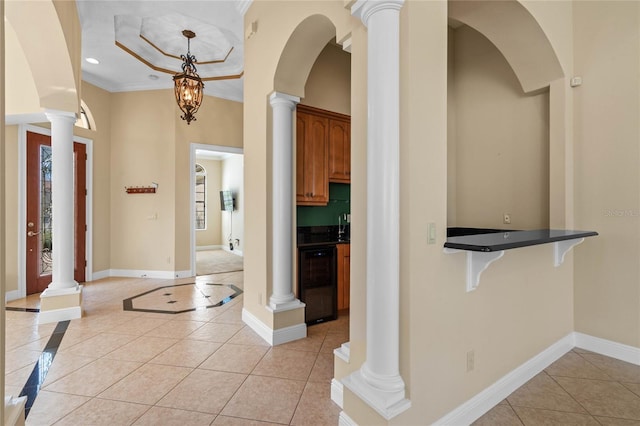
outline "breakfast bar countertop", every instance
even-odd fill
[[[529,246],[584,238],[599,235],[594,231],[568,230],[558,229],[542,229],[538,230],[514,231],[504,231],[472,234],[452,237],[448,237],[444,245],[445,248],[480,252],[493,252]]]

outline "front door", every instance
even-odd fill
[[[51,203],[52,188],[51,173],[51,140],[50,136],[27,132],[27,180],[26,189],[27,193],[26,242],[26,280],[27,294],[39,293],[45,290],[52,279],[52,252]],[[74,279],[78,282],[85,282],[86,188],[86,145],[74,141],[74,206],[75,240]]]

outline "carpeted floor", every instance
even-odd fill
[[[233,254],[221,249],[217,250],[196,251],[196,275],[206,275],[231,272],[242,271],[243,269],[243,257]]]

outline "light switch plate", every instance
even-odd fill
[[[428,224],[428,244],[435,244],[436,240],[436,224],[432,222]]]

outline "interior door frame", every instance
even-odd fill
[[[196,153],[197,150],[203,150],[221,153],[240,154],[244,154],[243,148],[195,143],[190,143],[190,185],[189,189],[190,199],[190,214],[189,218],[190,234],[190,272],[191,276],[196,276],[196,252],[195,207],[195,175]]]
[[[93,185],[93,140],[73,135],[73,141],[85,145],[87,157],[86,172],[86,185],[87,193],[85,201],[86,207],[86,221],[87,231],[85,235],[85,254],[86,258],[85,277],[87,282],[93,280],[93,266],[92,261],[93,243]],[[42,134],[51,137],[51,129],[26,124],[20,124],[18,132],[18,230],[26,230],[26,207],[27,203],[26,190],[26,158],[27,132]],[[16,294],[7,293],[7,301],[26,297],[26,232],[18,232],[18,289]]]

